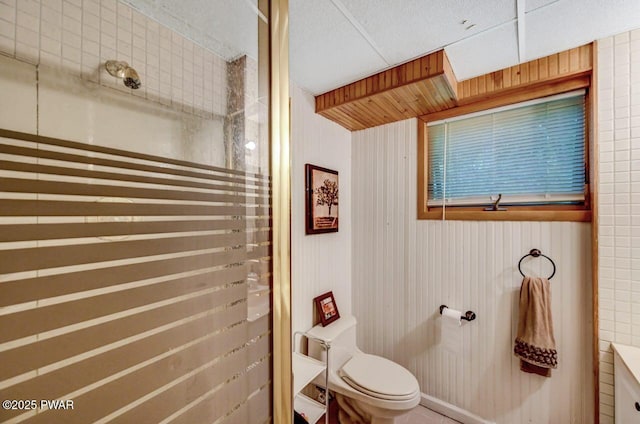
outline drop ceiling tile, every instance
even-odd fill
[[[373,40],[390,64],[398,64],[420,56],[462,39],[481,32],[514,19],[516,15],[516,0],[469,1],[465,0],[405,0],[401,1],[375,0],[332,0],[343,4],[358,21]],[[473,28],[465,29],[474,24]]]
[[[246,54],[255,59],[257,58],[257,16],[252,6],[255,1],[225,0],[186,0],[182,1],[168,0],[120,0],[146,15],[228,60],[234,59],[242,55]]]
[[[597,0],[563,0],[526,14],[526,30],[525,43],[526,59],[531,60],[588,43],[595,40],[640,27],[640,0],[601,1]]]
[[[444,48],[458,81],[461,81],[518,64],[518,53],[517,26],[516,22],[510,22],[448,46]]]
[[[525,13],[530,13],[528,12],[534,11],[542,7],[545,7],[551,4],[561,1],[562,0],[525,0]]]
[[[445,47],[457,77],[461,80],[516,64],[518,59],[515,17],[517,0],[290,0],[290,62],[292,79],[300,86],[316,94],[322,93],[439,49]],[[525,0],[525,60],[531,60],[584,44],[591,41],[640,27],[640,0]],[[256,0],[119,0],[133,6],[144,14],[175,30],[228,60],[244,54],[256,58],[257,17],[255,13]],[[354,26],[345,15],[356,21]]]
[[[309,41],[323,37],[325,33],[331,33],[334,29],[340,25],[344,25],[344,18],[329,0],[324,1],[302,0],[293,0],[289,2],[290,28],[290,45],[293,49],[298,46],[307,44]]]
[[[298,85],[314,94],[320,94],[370,75],[388,67],[388,65],[337,8],[330,1],[298,0],[290,3],[291,31],[290,48],[290,57],[291,77]]]

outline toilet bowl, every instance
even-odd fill
[[[329,388],[336,396],[339,409],[339,419],[341,424],[394,424],[395,419],[407,413],[419,404],[421,395],[417,380],[407,369],[394,362],[382,357],[364,353],[356,345],[356,319],[352,316],[343,316],[326,327],[316,326],[307,333],[311,337],[309,345],[309,354],[318,359],[327,360],[329,375],[328,382]],[[321,340],[330,346],[327,359],[325,350],[313,338]]]

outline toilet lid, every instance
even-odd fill
[[[342,368],[339,373],[347,383],[356,389],[372,396],[384,399],[404,400],[412,398],[420,390],[416,379],[408,370],[396,363],[378,356],[366,354],[359,354],[352,357]]]

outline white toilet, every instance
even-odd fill
[[[340,424],[393,424],[396,418],[410,411],[419,404],[421,394],[417,380],[408,370],[392,361],[378,356],[363,353],[356,345],[356,319],[352,316],[344,316],[325,327],[317,325],[307,333],[311,337],[322,340],[330,345],[328,363],[329,375],[328,382],[330,391],[335,392],[339,407]],[[309,354],[318,359],[325,359],[325,352],[321,345],[310,340],[309,345]]]

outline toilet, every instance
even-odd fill
[[[419,404],[421,396],[419,385],[414,375],[402,366],[385,358],[364,353],[356,345],[356,319],[352,316],[342,316],[337,320],[324,327],[317,325],[306,333],[310,336],[309,347],[309,355],[321,360],[327,360],[329,390],[336,394],[339,410],[339,423],[344,424],[392,424],[399,417],[407,413]],[[324,348],[313,338],[321,340],[330,345],[328,359]]]

